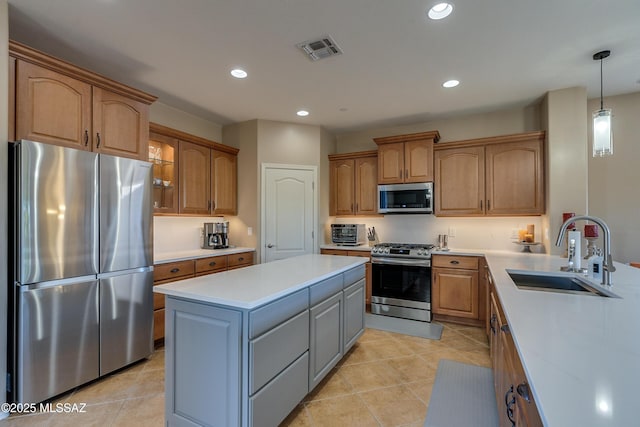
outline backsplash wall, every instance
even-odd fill
[[[437,244],[437,234],[450,234],[449,241],[449,249],[484,249],[513,251],[517,252],[523,249],[519,246],[514,244],[511,236],[514,229],[526,228],[527,224],[535,224],[535,242],[541,241],[543,232],[541,217],[537,216],[515,217],[447,218],[419,214],[417,215],[388,215],[381,217],[330,217],[325,230],[325,243],[331,243],[330,230],[330,223],[364,223],[368,227],[375,227],[380,242],[425,243]],[[545,248],[541,245],[530,249],[534,252],[545,252]],[[551,232],[553,240],[555,234]]]

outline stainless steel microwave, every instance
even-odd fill
[[[403,213],[424,213],[429,214],[433,212],[433,182],[427,182],[425,183],[395,184],[389,185],[378,185],[378,213],[388,214]]]

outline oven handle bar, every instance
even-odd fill
[[[374,264],[400,265],[422,267],[431,267],[431,259],[418,259],[396,258],[378,257],[372,256],[371,262]]]

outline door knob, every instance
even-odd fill
[[[272,244],[267,244],[267,248],[272,248],[275,246]]]

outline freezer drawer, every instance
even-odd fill
[[[100,376],[104,375],[150,355],[153,350],[153,272],[150,267],[132,272],[100,278]]]
[[[17,367],[15,400],[18,402],[31,403],[39,402],[64,392],[98,377],[99,332],[98,319],[98,281],[84,279],[87,281],[38,288],[37,285],[29,287],[24,286],[17,289],[19,316]]]

